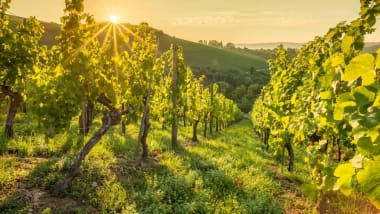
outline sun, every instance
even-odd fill
[[[114,24],[117,24],[119,20],[117,16],[113,15],[109,17],[109,21]]]

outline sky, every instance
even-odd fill
[[[333,27],[340,21],[350,21],[358,17],[360,0],[229,0],[100,0],[85,0],[85,10],[94,15],[97,21],[106,21],[113,15],[118,17],[120,21],[135,24],[142,22],[147,22],[153,27],[161,30],[170,35],[193,41],[214,39],[220,41],[237,43],[235,44],[248,43],[279,42],[306,42],[312,40],[315,36],[325,34],[329,28]],[[51,22],[59,22],[59,18],[63,15],[64,0],[12,0],[10,11],[11,14],[24,17],[35,16],[41,20]],[[368,42],[380,42],[380,29],[377,32],[367,37]],[[376,27],[380,28],[379,18]]]

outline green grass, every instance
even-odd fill
[[[191,142],[191,127],[180,127],[178,139],[181,146],[174,152],[170,146],[170,130],[161,129],[159,124],[154,121],[148,139],[150,154],[148,161],[136,165],[133,155],[139,127],[135,124],[127,125],[127,136],[120,135],[120,127],[113,127],[93,149],[82,164],[80,176],[76,177],[65,198],[54,197],[49,192],[52,186],[68,172],[78,152],[100,124],[97,118],[89,136],[81,137],[77,136],[77,128],[75,124],[66,132],[48,140],[37,134],[24,136],[18,134],[15,140],[7,141],[0,160],[0,213],[25,213],[31,210],[36,213],[192,213],[316,213],[317,202],[309,201],[302,193],[302,186],[310,182],[310,178],[303,160],[303,149],[296,149],[295,172],[291,173],[282,170],[278,158],[272,155],[272,151],[266,151],[264,147],[254,135],[249,121],[244,120],[222,131],[206,138],[199,136],[200,142],[196,143]],[[369,214],[376,211],[364,196],[356,194],[347,198],[339,193],[329,193],[321,200],[325,209],[337,213],[359,213],[362,209]],[[200,134],[203,127],[199,127]]]
[[[153,123],[152,129],[148,139],[151,155],[150,160],[137,167],[133,158],[133,153],[138,131],[138,125],[128,125],[127,130],[127,136],[119,135],[120,127],[113,128],[90,153],[84,162],[81,169],[81,175],[75,179],[65,200],[60,199],[49,195],[49,189],[67,173],[78,151],[90,136],[83,138],[76,136],[76,126],[67,132],[48,141],[42,140],[41,136],[20,137],[7,148],[12,150],[20,143],[26,152],[9,154],[5,153],[1,156],[0,181],[0,187],[6,187],[7,191],[1,194],[0,201],[0,213],[22,213],[32,207],[34,211],[41,212],[58,211],[62,212],[89,213],[95,212],[100,213],[282,213],[281,205],[276,198],[279,193],[280,184],[272,178],[272,174],[265,166],[267,160],[253,151],[259,147],[255,138],[251,135],[252,131],[248,121],[244,121],[206,139],[200,136],[200,142],[195,144],[189,141],[191,134],[191,127],[181,127],[179,136],[180,146],[175,152],[170,149],[170,131],[159,128],[159,124]],[[36,203],[24,192],[41,192],[47,196]],[[46,148],[46,152],[41,152],[41,148]],[[70,208],[64,209],[70,203]]]

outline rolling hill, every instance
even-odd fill
[[[241,48],[256,49],[274,49],[280,45],[282,44],[285,48],[300,49],[298,48],[302,47],[303,43],[282,42],[281,42],[275,42],[271,43],[261,43],[243,44],[237,44],[236,46]]]
[[[234,100],[244,112],[248,112],[251,108],[254,100],[260,92],[261,87],[269,81],[269,75],[267,62],[263,57],[250,53],[235,49],[219,48],[185,40],[168,35],[160,30],[154,29],[157,35],[159,42],[159,52],[163,52],[169,49],[171,44],[175,43],[180,46],[182,46],[184,59],[187,65],[191,67],[196,77],[205,75],[205,85],[212,83],[219,83],[219,90],[227,97]],[[46,45],[50,47],[56,43],[55,38],[60,33],[60,25],[56,23],[41,22],[45,29],[45,32],[41,40],[41,44]],[[22,22],[24,18],[15,16],[10,16],[10,24],[13,29]],[[121,24],[133,30],[134,26],[129,24]],[[105,36],[101,34],[100,39]]]
[[[158,31],[157,34],[160,42],[159,49],[161,50],[165,50],[169,49],[171,43],[176,43],[183,47],[184,54],[185,60],[192,68],[209,68],[219,70],[248,70],[252,67],[258,69],[262,69],[267,68],[267,64],[265,59],[261,57],[243,53],[229,49],[223,49],[210,46],[189,41],[173,37],[166,34],[162,32]]]
[[[171,44],[175,43],[183,47],[183,52],[186,63],[194,69],[201,70],[207,69],[224,70],[242,70],[247,71],[252,67],[253,67],[259,70],[266,70],[267,66],[266,60],[261,57],[242,53],[237,51],[226,49],[217,48],[185,40],[170,36],[159,30],[156,30],[159,41],[159,49],[161,53],[169,49]],[[41,22],[45,28],[45,32],[40,43],[49,46],[55,45],[55,37],[60,33],[60,25],[56,23]],[[21,23],[24,18],[15,16],[10,16],[10,23],[13,28],[18,24]]]
[[[297,49],[301,48],[304,44],[304,43],[281,42],[276,42],[272,43],[262,43],[242,44],[236,44],[237,47],[241,48],[245,48],[253,50],[262,49],[274,49],[280,45],[282,44],[285,48]],[[364,47],[363,52],[369,53],[370,52],[376,52],[377,49],[380,48],[380,42],[367,42]]]
[[[368,53],[373,53],[377,51],[380,47],[380,42],[369,42],[371,43],[366,43],[365,48],[364,46],[363,52]]]

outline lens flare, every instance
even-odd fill
[[[112,15],[111,17],[110,15],[109,21],[114,24],[117,24],[119,20],[117,16]]]

